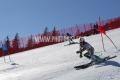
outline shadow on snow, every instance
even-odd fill
[[[120,67],[120,63],[119,63],[115,61],[104,61],[106,62],[102,62],[101,64],[97,64],[100,66],[97,67],[107,66],[111,65],[116,67]]]

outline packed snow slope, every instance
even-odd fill
[[[111,38],[117,47],[118,48],[117,50],[106,36],[102,36],[104,37],[104,40],[106,52],[104,52],[102,47],[101,36],[100,34],[96,35],[93,35],[85,38],[87,42],[89,42],[95,49],[95,54],[101,57],[104,57],[110,55],[110,56],[117,55],[117,57],[104,62],[103,63],[92,66],[86,69],[79,70],[75,70],[74,67],[75,66],[83,64],[90,62],[90,60],[84,57],[83,58],[79,58],[79,54],[76,53],[77,50],[79,50],[79,44],[75,44],[67,46],[63,46],[69,43],[67,42],[65,42],[45,47],[27,51],[11,55],[11,57],[12,61],[19,65],[10,65],[9,58],[10,57],[6,56],[6,60],[9,62],[4,63],[4,59],[2,56],[0,59],[0,80],[120,80],[120,38],[120,29],[114,29],[116,30],[107,31],[107,35]],[[77,42],[80,40],[76,39],[75,42]]]

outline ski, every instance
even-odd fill
[[[14,62],[10,59],[9,60],[5,59],[4,58],[4,63],[12,65],[20,65]]]
[[[113,57],[108,56],[104,58],[99,61],[95,62],[92,62],[85,64],[73,67],[77,70],[84,69],[85,69],[91,66],[102,63],[103,62],[111,59],[116,57],[118,56],[111,56]]]
[[[72,42],[74,43],[70,43],[63,46],[66,46],[73,45],[74,44],[78,44],[78,42]]]
[[[5,61],[6,64],[15,65],[20,65],[16,63],[11,61],[7,62],[9,61]]]

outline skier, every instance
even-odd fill
[[[88,67],[93,65],[97,63],[100,63],[113,58],[118,57],[116,56],[111,56],[113,57],[108,56],[103,58],[97,57],[99,56],[94,55],[94,48],[87,42],[86,42],[84,38],[80,38],[80,50],[75,53],[80,53],[80,58],[82,58],[82,52],[86,50],[87,52],[83,55],[89,59],[91,59],[91,63],[90,61],[89,63],[77,66],[74,67],[76,70],[88,68]]]
[[[95,62],[101,59],[97,56],[95,55],[94,54],[94,49],[89,43],[85,41],[85,39],[81,37],[80,40],[80,50],[75,53],[79,53],[78,54],[80,53],[80,58],[84,57],[82,56],[82,52],[86,50],[87,51],[84,55],[86,58],[91,59],[91,63]]]
[[[96,23],[93,28],[94,34],[94,35],[99,33],[98,30],[98,24]]]
[[[4,58],[4,62],[6,62],[5,55],[5,53],[8,53],[9,55],[9,59],[11,63],[11,60],[9,52],[7,46],[6,41],[4,41],[2,45],[2,49]]]
[[[73,38],[71,34],[67,33],[66,32],[66,36],[69,42],[69,44],[75,43],[74,42],[72,38]]]

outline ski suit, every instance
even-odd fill
[[[73,43],[72,36],[71,34],[67,33],[66,36],[69,42],[69,44]]]
[[[80,42],[80,49],[81,55],[83,51],[86,50],[87,52],[83,55],[86,57],[92,60],[93,61],[97,60],[96,59],[94,55],[94,49],[89,43],[85,42]]]

